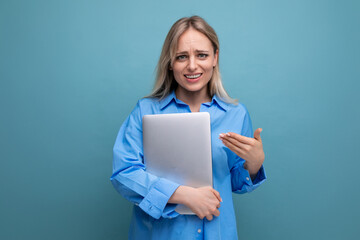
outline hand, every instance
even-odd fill
[[[248,170],[252,178],[256,175],[263,163],[265,156],[263,149],[262,141],[260,136],[261,128],[257,128],[254,133],[254,138],[247,137],[231,132],[224,134],[220,134],[220,138],[226,147],[227,147],[240,157],[245,159],[244,168]]]
[[[194,188],[186,186],[180,186],[174,193],[169,200],[169,203],[178,203],[186,205],[188,207],[201,219],[205,217],[210,221],[214,218],[212,217],[221,215],[218,209],[222,200],[218,191],[214,190],[213,188],[209,186],[197,188]]]

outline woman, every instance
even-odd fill
[[[215,31],[201,18],[197,16],[179,19],[171,28],[165,40],[157,69],[157,78],[153,93],[149,96],[138,101],[137,105],[122,126],[117,137],[114,148],[113,174],[111,180],[115,188],[126,198],[135,204],[129,234],[129,239],[237,239],[236,223],[232,199],[232,192],[243,193],[252,191],[266,179],[262,164],[264,160],[264,154],[260,135],[261,129],[257,129],[253,135],[251,121],[246,108],[229,97],[222,85],[219,69],[219,43]],[[147,173],[143,161],[142,136],[142,115],[154,114],[194,112],[205,111],[210,113],[211,119],[213,169],[213,186],[194,188],[187,186],[180,186],[176,183]],[[196,215],[179,215],[175,210],[176,204],[183,204],[189,207]]]

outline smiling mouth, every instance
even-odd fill
[[[196,80],[202,76],[202,73],[198,73],[200,74],[193,74],[189,75],[191,74],[187,75],[185,74],[184,76],[189,80],[193,81]]]

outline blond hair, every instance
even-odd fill
[[[164,42],[159,60],[157,66],[157,72],[155,84],[153,91],[148,97],[153,97],[162,99],[176,89],[177,83],[170,67],[175,59],[175,56],[179,37],[187,30],[191,27],[205,35],[211,42],[214,49],[214,55],[219,49],[219,43],[217,35],[213,28],[202,18],[197,16],[188,17],[182,18],[175,22],[168,33]],[[226,91],[223,86],[219,68],[219,58],[218,56],[216,66],[214,67],[212,76],[208,84],[208,90],[211,97],[215,94],[225,102],[236,104],[237,100],[231,98]]]

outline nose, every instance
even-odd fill
[[[191,72],[195,71],[197,66],[196,60],[195,56],[190,56],[189,59],[188,66],[188,70]]]

